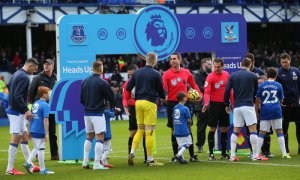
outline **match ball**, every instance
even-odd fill
[[[199,91],[197,91],[194,89],[190,89],[187,94],[188,99],[191,101],[199,101],[200,100],[200,96],[198,92]]]

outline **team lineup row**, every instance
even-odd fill
[[[249,127],[250,135],[250,141],[252,149],[252,160],[268,160],[259,151],[264,141],[265,134],[270,130],[270,125],[276,131],[283,158],[290,158],[288,144],[288,125],[290,121],[296,121],[296,130],[297,138],[299,142],[299,93],[300,75],[299,70],[290,66],[290,56],[284,52],[281,56],[281,69],[271,68],[267,70],[267,80],[258,86],[258,76],[263,75],[254,71],[259,71],[254,65],[254,57],[249,53],[242,61],[240,70],[229,75],[224,69],[224,60],[215,58],[213,62],[214,72],[206,72],[203,66],[209,64],[210,59],[201,60],[202,71],[193,75],[186,69],[180,67],[181,57],[180,53],[173,53],[170,58],[171,68],[162,75],[153,68],[157,62],[157,55],[149,52],[146,57],[146,66],[139,69],[134,65],[128,66],[128,75],[132,77],[124,84],[123,105],[126,113],[129,117],[129,126],[130,134],[128,142],[128,165],[134,165],[135,152],[141,140],[144,140],[145,163],[149,166],[159,166],[164,165],[154,160],[153,153],[153,143],[155,136],[154,132],[157,119],[157,98],[161,98],[167,105],[168,121],[167,125],[171,130],[171,139],[174,156],[172,160],[185,164],[189,162],[182,157],[185,150],[189,149],[191,163],[197,161],[197,157],[194,153],[193,139],[190,128],[191,116],[190,110],[184,105],[188,101],[187,94],[189,88],[195,89],[199,94],[201,101],[193,102],[200,106],[199,113],[207,123],[211,128],[208,135],[209,153],[209,160],[216,160],[213,153],[214,143],[214,135],[217,127],[220,127],[221,135],[222,159],[228,159],[232,161],[238,161],[235,151],[237,142],[237,136],[244,124]],[[50,88],[40,87],[37,92],[40,99],[35,102],[31,111],[27,107],[27,93],[29,86],[29,80],[26,74],[30,74],[36,71],[38,63],[35,59],[28,59],[23,68],[14,74],[9,87],[10,94],[8,115],[10,123],[11,142],[9,148],[9,155],[6,173],[12,175],[21,174],[13,166],[17,148],[24,131],[24,117],[30,120],[30,133],[33,138],[34,149],[26,160],[24,166],[28,172],[33,173],[35,166],[31,163],[34,156],[38,153],[41,174],[48,174],[53,173],[45,168],[43,157],[45,142],[48,136],[48,128],[49,106],[47,102],[49,98],[48,92]],[[110,139],[109,114],[106,110],[115,107],[115,99],[109,84],[101,76],[103,72],[103,63],[96,60],[93,64],[93,74],[85,79],[81,85],[80,100],[84,107],[84,118],[87,137],[84,144],[83,168],[89,168],[89,155],[93,140],[96,136],[95,154],[93,170],[106,169],[111,167],[107,160],[111,145]],[[231,155],[226,154],[227,134],[229,123],[229,114],[233,110],[233,120],[234,130],[230,139]],[[257,120],[260,120],[260,131],[257,136]],[[197,142],[198,147],[204,146]],[[207,77],[201,77],[204,73]]]

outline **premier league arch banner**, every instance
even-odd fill
[[[176,51],[183,53],[188,52],[214,52],[216,57],[221,57],[225,59],[225,69],[231,72],[239,68],[241,59],[245,54],[247,49],[246,26],[245,19],[239,14],[174,14],[171,10],[166,7],[158,5],[152,5],[142,9],[136,14],[110,14],[88,15],[68,15],[61,18],[57,25],[57,44],[58,76],[60,80],[54,87],[50,103],[50,112],[56,114],[56,121],[60,126],[60,156],[62,160],[67,160],[82,159],[83,155],[83,145],[85,138],[85,132],[83,116],[83,107],[79,101],[80,85],[83,79],[91,74],[91,69],[92,63],[95,59],[97,54],[140,54],[144,56],[151,51],[157,53],[159,60],[164,60],[168,58],[170,54]]]

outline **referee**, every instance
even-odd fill
[[[147,166],[160,166],[164,165],[153,160],[153,150],[154,130],[156,125],[157,119],[157,106],[156,104],[157,100],[157,96],[165,100],[166,96],[163,87],[162,79],[161,74],[157,71],[153,69],[157,62],[157,54],[150,52],[146,55],[146,66],[136,71],[133,75],[128,83],[126,90],[131,92],[135,86],[136,111],[136,115],[137,119],[138,129],[134,137],[130,154],[128,160],[128,165],[134,165],[134,160],[135,152],[145,132],[146,136],[147,162]]]
[[[183,68],[180,66],[182,59],[181,54],[177,52],[175,52],[170,56],[170,60],[171,68],[168,70],[163,74],[163,78],[164,88],[167,93],[167,108],[168,120],[167,127],[171,128],[171,139],[174,157],[171,160],[171,162],[176,162],[175,156],[178,152],[178,145],[177,143],[176,138],[173,133],[173,119],[172,115],[173,113],[173,109],[178,103],[176,95],[181,91],[187,93],[188,89],[188,84],[194,89],[198,91],[199,94],[202,98],[202,94],[194,80],[193,76],[188,69]],[[194,154],[194,148],[193,144],[189,146],[190,162],[198,162],[197,155]],[[191,133],[192,138],[193,140],[193,137]]]

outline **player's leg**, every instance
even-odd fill
[[[85,125],[86,133],[86,139],[84,143],[84,149],[83,162],[82,167],[87,169],[91,168],[89,166],[89,157],[90,151],[92,147],[92,142],[94,138],[95,134],[94,128],[91,119],[93,117],[89,116],[84,116]]]
[[[260,154],[260,149],[261,151],[264,142],[264,138],[267,132],[270,127],[271,121],[263,120],[260,121],[260,126],[258,127],[260,127],[259,131],[260,129],[258,136],[257,144],[258,154]]]
[[[242,116],[243,109],[240,109],[243,107],[238,107],[240,108],[234,108],[233,111],[233,124],[234,128],[232,133],[231,136],[230,141],[231,149],[230,161],[237,161],[239,160],[236,155],[237,138],[239,133],[240,133],[241,129],[244,125],[245,123],[243,115]]]
[[[282,128],[282,120],[281,118],[279,119],[273,120],[271,121],[272,125],[272,126],[275,130],[277,135],[278,142],[280,147],[280,149],[282,153],[282,157],[285,158],[292,158],[287,154],[284,140],[284,136]]]
[[[298,144],[298,155],[300,155],[300,106],[298,106],[294,108],[293,114],[294,114],[293,116],[295,119],[296,132],[296,136]]]
[[[214,102],[210,102],[209,111],[209,116],[208,125],[210,128],[208,135],[208,141],[209,153],[208,160],[216,160],[213,153],[215,144],[215,132],[217,128],[218,123],[220,115],[220,113],[216,103]]]
[[[23,133],[22,131],[24,120],[25,119],[23,119],[17,115],[14,115],[8,114],[8,116],[10,123],[10,130],[11,138],[9,147],[8,152],[8,163],[6,171],[7,176],[8,175],[18,175],[25,174],[21,172],[16,170],[14,167],[14,162],[16,158],[18,145],[19,145],[22,133]]]
[[[196,145],[198,146],[198,153],[199,153],[203,152],[203,147],[205,143],[206,135],[206,129],[208,121],[208,112],[202,113],[203,112],[199,112],[197,116],[197,141]]]
[[[193,140],[193,134],[191,129],[193,124],[194,109],[192,104],[188,102],[186,105],[189,109],[191,113],[191,119],[192,121],[190,126],[189,129],[192,142],[190,146],[189,144],[189,153],[190,157],[189,161],[192,162],[198,162],[197,154],[196,156],[195,154]],[[180,150],[180,148],[177,149]],[[178,140],[177,143],[178,145]]]
[[[289,147],[288,138],[289,140],[288,135],[289,123],[292,117],[291,116],[290,108],[288,107],[282,107],[283,122],[281,123],[283,123],[282,126],[284,136],[286,151],[289,155]]]
[[[128,148],[128,154],[130,154],[133,139],[136,133],[138,128],[137,125],[136,118],[135,107],[133,106],[129,106],[128,109],[130,114],[129,117],[129,131]]]
[[[28,144],[28,132],[27,125],[28,123],[26,119],[24,119],[23,128],[22,126],[23,130],[23,134],[22,135],[20,145],[21,143],[21,149],[23,153],[25,160],[25,161],[29,158],[30,152],[30,150]]]
[[[188,161],[184,159],[183,154],[185,150],[189,148],[189,147],[192,143],[192,139],[191,136],[186,136],[188,137],[176,137],[179,147],[180,147],[178,152],[176,156],[175,155],[176,159],[181,163],[179,164],[187,164],[188,162]]]
[[[111,140],[109,139],[110,140],[105,140],[103,146],[103,152],[101,158],[101,164],[106,167],[110,168],[114,167],[112,165],[108,163],[108,156],[111,151]]]
[[[220,109],[219,110],[221,115],[219,119],[219,123],[221,134],[221,138],[222,152],[221,159],[228,159],[230,158],[228,154],[226,152],[227,148],[227,144],[228,140],[227,141],[228,133],[228,129],[230,122],[230,118],[228,113],[226,113],[225,109],[225,105],[221,104],[223,105],[220,105]]]
[[[153,156],[154,140],[155,136],[155,132],[154,132],[157,121],[157,107],[154,103],[147,101],[146,104],[145,109],[144,120],[145,128],[146,140],[147,158],[147,166],[162,166],[163,164],[156,161],[155,162]]]
[[[39,146],[39,139],[35,138],[32,138],[32,140],[34,147],[29,156],[23,165],[24,168],[26,169],[28,173],[33,173],[34,167],[32,163],[32,161],[36,156],[38,154]]]
[[[41,174],[54,174],[54,172],[49,170],[45,167],[45,143],[44,139],[39,139],[38,155],[39,159],[40,173]]]
[[[173,109],[178,103],[179,102],[172,101],[168,101],[167,104],[167,112],[168,120],[167,127],[171,128],[171,141],[173,152],[173,159],[172,157],[171,162],[175,162],[175,156],[178,152],[178,145],[176,139],[176,138],[173,133]]]
[[[96,138],[95,149],[95,156],[93,168],[95,170],[109,169],[108,168],[101,165],[100,162],[103,150],[104,136],[105,131],[106,133],[106,123],[104,114],[100,116],[92,116],[92,122],[94,129]]]
[[[53,114],[49,114],[49,142],[50,146],[51,160],[59,160],[58,151],[57,139],[56,132],[56,128],[55,115]]]

